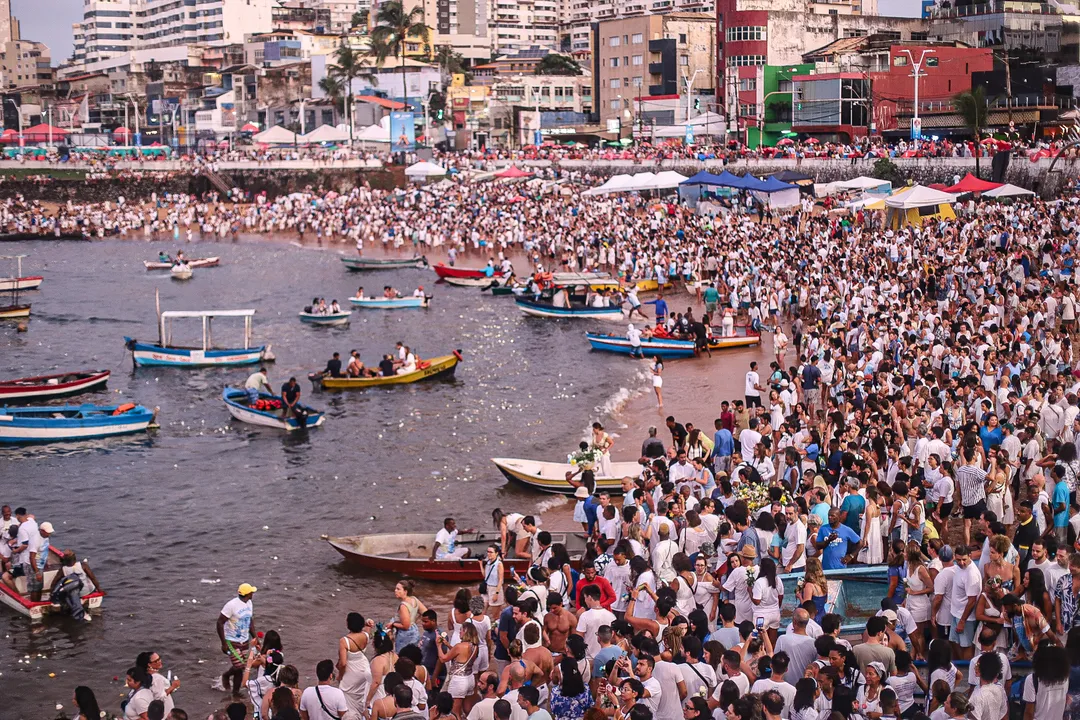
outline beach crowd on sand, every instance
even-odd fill
[[[217,639],[229,664],[219,687],[243,700],[214,715],[262,718],[440,720],[809,720],[947,718],[1052,720],[1080,717],[1080,506],[1077,502],[1080,367],[1071,344],[1077,330],[1076,258],[1080,210],[1076,197],[1002,205],[973,199],[957,203],[958,217],[889,230],[878,212],[818,213],[810,201],[780,214],[738,202],[716,217],[701,217],[679,203],[633,197],[583,197],[572,189],[591,183],[583,174],[543,192],[536,186],[450,183],[389,192],[370,189],[233,203],[187,196],[59,208],[57,216],[14,198],[0,204],[0,225],[71,223],[131,235],[197,229],[212,234],[289,232],[405,253],[443,247],[456,262],[486,262],[510,251],[527,255],[533,269],[604,270],[624,278],[686,283],[693,296],[651,307],[656,320],[674,328],[726,307],[771,335],[774,358],[767,368],[750,363],[742,396],[726,399],[706,418],[667,417],[666,425],[642,439],[640,474],[622,480],[621,492],[600,489],[616,438],[596,426],[571,476],[585,547],[559,542],[527,512],[493,512],[498,542],[469,558],[453,517],[436,529],[433,560],[476,562],[483,583],[459,590],[450,608],[428,608],[407,578],[395,585],[395,616],[383,622],[349,611],[338,644],[322,658],[286,658],[290,631],[255,615],[256,586],[241,584],[216,617]],[[127,672],[126,719],[182,718],[183,688],[160,669],[167,657],[148,651]],[[835,607],[837,581],[877,583],[873,607]],[[82,718],[96,718],[92,691],[74,693]],[[527,557],[527,571],[511,573],[506,560]]]

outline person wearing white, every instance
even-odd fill
[[[316,668],[316,675],[318,679],[318,684],[307,688],[302,693],[299,708],[301,720],[340,720],[348,711],[348,705],[344,692],[333,685],[334,664],[332,660],[324,660],[319,662]]]
[[[602,650],[597,637],[597,632],[602,625],[610,626],[616,619],[614,614],[600,605],[600,590],[598,585],[587,585],[582,590],[584,602],[588,609],[580,615],[575,632],[585,639],[590,659]]]
[[[763,558],[760,570],[760,575],[753,584],[751,598],[754,605],[753,614],[754,622],[757,626],[760,617],[763,623],[762,627],[775,631],[779,630],[780,618],[780,609],[784,590],[782,581],[776,576],[775,564],[768,558]],[[767,577],[769,573],[766,568],[771,569],[771,577]]]

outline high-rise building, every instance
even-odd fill
[[[492,56],[502,55],[535,46],[545,47],[553,50],[558,47],[558,31],[560,19],[560,0],[486,0],[490,3],[489,10],[489,30],[492,35]]]
[[[136,4],[130,0],[87,0],[84,5],[83,22],[73,24],[74,48],[72,59],[77,63],[91,63],[129,52],[135,48],[137,35],[136,30]]]
[[[51,87],[53,79],[50,50],[44,43],[22,38],[19,20],[10,14],[10,0],[0,0],[0,88],[37,88],[43,86]]]

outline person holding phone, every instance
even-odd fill
[[[828,511],[828,524],[821,527],[814,539],[813,544],[821,553],[822,566],[824,570],[840,569],[848,563],[861,544],[861,537],[848,527],[840,522],[840,510],[833,508]]]

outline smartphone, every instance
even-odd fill
[[[756,626],[758,631],[762,630],[764,625],[764,619],[763,617],[759,617],[756,621]]]

